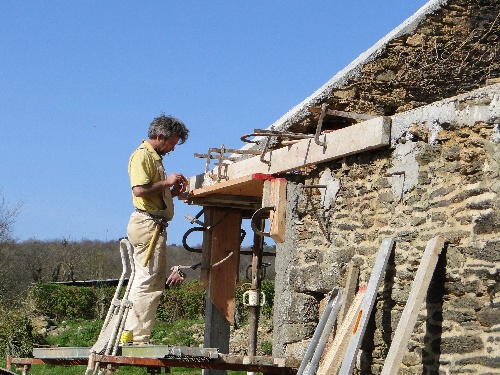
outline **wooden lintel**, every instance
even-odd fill
[[[228,181],[221,183],[230,185],[240,179],[252,179],[252,175],[260,173],[275,175],[322,163],[358,153],[388,146],[390,142],[391,117],[378,117],[321,135],[321,140],[326,146],[318,146],[313,139],[304,139],[294,144],[267,152],[264,156],[264,163],[259,155],[230,164],[227,168],[227,175]],[[189,190],[189,195],[209,193],[210,186],[201,187],[203,179],[199,176],[190,177]]]

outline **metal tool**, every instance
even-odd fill
[[[205,173],[208,174],[210,173],[210,168],[211,160],[218,160],[218,162],[214,165],[217,166],[217,175],[211,174],[217,182],[221,181],[223,179],[227,179],[226,172],[228,165],[238,160],[240,157],[224,155],[228,153],[235,155],[259,155],[262,153],[260,151],[250,150],[228,149],[223,145],[219,148],[209,148],[207,154],[201,154],[195,153],[194,156],[200,158],[205,158],[206,162]]]
[[[329,293],[327,305],[326,305],[320,320],[317,326],[297,374],[298,375],[311,375],[315,374],[322,354],[327,341],[333,329],[339,311],[341,307],[343,296],[341,288],[336,287]]]
[[[175,266],[179,269],[191,269],[195,270],[199,268],[202,269],[208,269],[216,267],[223,263],[230,258],[233,254],[233,252],[230,252],[226,257],[212,265],[203,264],[202,262],[196,263],[198,264],[188,265],[181,265]]]

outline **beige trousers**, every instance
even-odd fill
[[[133,340],[138,343],[149,342],[150,336],[159,302],[165,287],[165,283],[167,275],[166,242],[166,231],[161,232],[150,259],[146,267],[143,266],[149,244],[152,238],[156,224],[145,214],[139,212],[135,212],[131,215],[127,230],[128,239],[134,247],[135,277],[132,283],[129,298],[133,305],[128,314],[125,325],[125,330],[133,331]]]

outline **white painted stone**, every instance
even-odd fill
[[[328,186],[324,189],[320,189],[321,195],[321,201],[322,207],[326,210],[330,209],[331,206],[335,200],[338,192],[340,189],[340,181],[334,178],[331,173],[330,169],[327,168],[320,177],[319,184]]]

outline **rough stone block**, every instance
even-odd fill
[[[489,306],[486,306],[477,313],[477,317],[480,324],[487,327],[491,327],[495,325],[500,324],[500,306],[493,307]]]
[[[461,336],[447,337],[433,340],[432,347],[434,352],[440,352],[443,354],[459,354],[470,353],[484,348],[483,342],[479,336],[471,335],[465,335]]]
[[[500,241],[489,241],[482,247],[470,247],[464,248],[464,253],[468,256],[472,257],[472,258],[489,262],[496,263],[500,262]]]
[[[284,343],[289,343],[298,342],[303,340],[310,339],[314,333],[316,327],[316,323],[310,323],[306,324],[287,324],[283,326],[283,333]]]

